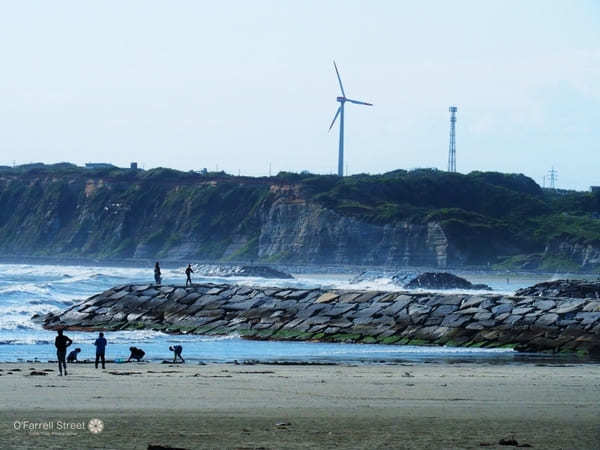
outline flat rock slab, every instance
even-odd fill
[[[550,312],[558,314],[564,314],[572,312],[578,310],[584,304],[588,302],[585,300],[576,300],[572,301],[562,302],[554,309],[550,310]]]
[[[338,299],[339,298],[339,294],[334,292],[328,292],[323,294],[317,298],[316,303],[326,303],[331,302]]]

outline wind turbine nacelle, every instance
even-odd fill
[[[337,101],[341,103],[345,102],[346,100],[346,98],[344,97],[337,97]]]

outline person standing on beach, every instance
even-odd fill
[[[188,266],[185,271],[186,277],[186,288],[188,285],[189,282],[189,286],[192,286],[191,273],[194,273],[193,268],[192,270],[191,264],[188,264]]]
[[[155,283],[158,285],[160,285],[162,281],[161,276],[161,272],[159,264],[159,262],[157,261],[154,268],[154,273]]]
[[[99,369],[98,368],[99,359],[102,363],[102,369],[105,369],[105,349],[108,341],[104,337],[104,333],[100,332],[98,337],[94,343],[96,347],[95,369]]]
[[[67,376],[66,359],[66,355],[67,347],[72,344],[72,340],[63,334],[63,329],[57,330],[58,335],[55,339],[55,346],[57,350],[57,355],[59,372],[59,376],[63,376],[63,367],[64,369],[64,375]]]

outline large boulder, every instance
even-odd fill
[[[449,273],[441,272],[427,272],[417,276],[403,286],[408,289],[458,289],[481,290],[491,290],[491,288],[484,284],[473,284],[465,279]]]
[[[521,296],[532,296],[555,297],[578,298],[585,298],[600,299],[600,280],[595,281],[577,280],[567,280],[558,280],[539,283],[533,286],[517,290],[514,295]]]

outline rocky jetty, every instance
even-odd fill
[[[473,284],[465,279],[449,273],[441,272],[427,272],[419,275],[404,285],[405,288],[410,289],[415,289],[419,288],[424,289],[455,289],[478,290],[491,290],[491,288],[484,284]]]
[[[567,298],[583,298],[600,299],[600,280],[595,281],[577,280],[570,280],[558,280],[540,283],[530,287],[517,290],[515,295],[524,296],[545,296]]]
[[[366,343],[495,347],[511,347],[521,351],[578,352],[596,357],[600,355],[600,301],[592,299],[566,299],[545,297],[430,293],[333,290],[255,287],[223,284],[199,284],[186,288],[179,286],[125,285],[110,289],[73,306],[59,314],[51,314],[36,318],[48,329],[65,328],[75,330],[127,330],[150,329],[173,333],[223,335],[235,333],[253,339],[307,340]]]
[[[269,266],[255,265],[232,266],[224,265],[197,265],[195,271],[199,274],[207,276],[226,277],[253,277],[277,279],[293,279],[294,277],[290,274],[268,267]]]

